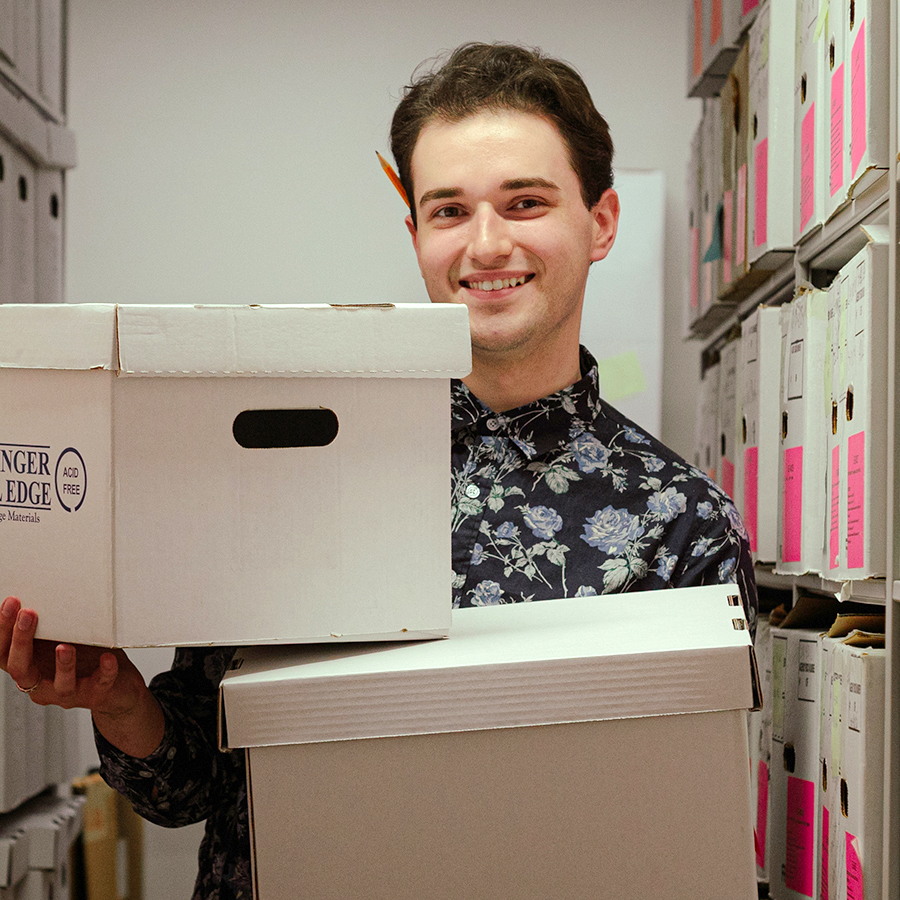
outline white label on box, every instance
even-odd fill
[[[779,741],[783,741],[784,729],[784,681],[787,641],[786,637],[773,636],[772,651],[773,655],[772,668],[772,711],[773,719],[772,724],[773,738]]]
[[[854,654],[850,660],[850,668],[848,692],[848,727],[855,732],[860,732],[862,716],[862,690],[863,668],[863,657]]]
[[[798,700],[816,702],[817,688],[816,675],[818,656],[818,645],[817,641],[800,640],[799,645],[798,690]]]
[[[792,342],[790,348],[787,387],[787,400],[803,398],[804,352],[803,339]]]

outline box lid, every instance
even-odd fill
[[[240,648],[220,687],[220,743],[231,748],[475,730],[756,707],[758,684],[751,640],[735,585],[714,586],[455,610],[449,639],[416,643]]]
[[[25,304],[0,306],[0,368],[109,369],[128,376],[280,376],[440,378],[463,377],[472,370],[467,308],[458,304],[246,305],[161,305]]]
[[[104,369],[113,371],[118,367],[115,330],[116,308],[115,304],[0,304],[0,368],[29,368],[76,370]]]
[[[471,370],[471,349],[466,308],[456,305],[408,304],[384,305],[207,306],[120,306],[118,310],[118,342],[121,375],[238,375],[362,377],[463,377]]]

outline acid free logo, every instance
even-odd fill
[[[64,509],[69,512],[77,511],[84,501],[87,484],[86,469],[83,458],[75,448],[69,447],[62,452],[58,458],[55,470],[55,482],[57,498]]]

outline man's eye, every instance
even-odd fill
[[[443,207],[434,212],[434,216],[440,218],[454,218],[461,215],[461,211],[458,207],[454,207]]]
[[[514,207],[515,209],[522,210],[528,210],[537,208],[543,205],[541,200],[534,198],[527,198],[517,202]]]

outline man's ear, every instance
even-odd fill
[[[613,246],[617,232],[620,209],[618,194],[610,187],[604,192],[599,200],[591,210],[591,214],[594,220],[594,236],[591,257],[592,262],[600,261],[605,258]]]
[[[407,215],[405,218],[405,224],[411,236],[414,248],[418,256],[418,239],[416,226],[414,223],[411,215]]]

